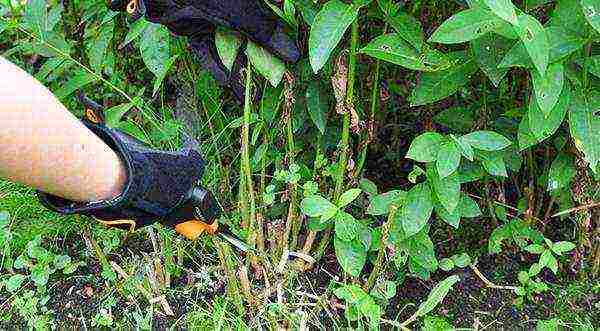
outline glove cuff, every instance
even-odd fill
[[[199,153],[191,147],[186,147],[177,152],[170,152],[154,150],[144,143],[137,139],[116,129],[110,128],[103,124],[90,121],[89,117],[81,121],[114,151],[122,161],[127,173],[127,180],[122,193],[118,196],[111,199],[101,201],[77,202],[46,193],[38,192],[39,197],[43,205],[50,209],[63,214],[81,214],[93,217],[104,221],[133,220],[137,226],[143,226],[158,220],[162,220],[180,206],[190,195],[194,186],[201,178],[204,168],[204,163]],[[89,108],[85,113],[94,112]],[[96,119],[102,117],[96,115]]]

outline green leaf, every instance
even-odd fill
[[[87,43],[87,53],[90,60],[90,65],[93,70],[97,73],[101,72],[103,68],[105,61],[105,56],[109,45],[113,37],[114,21],[111,21],[96,28],[91,38]]]
[[[518,132],[518,136],[519,150],[522,151],[528,148],[537,144],[539,139],[534,135],[529,125],[529,121],[528,117],[523,117],[519,125]],[[536,106],[537,108],[537,103],[533,102]]]
[[[376,298],[383,300],[388,300],[394,297],[396,293],[397,290],[396,283],[392,282],[393,281],[385,280],[387,281],[380,282],[376,284],[373,288],[370,293],[370,295]]]
[[[474,151],[472,147],[469,143],[465,141],[455,137],[454,135],[450,134],[450,137],[454,143],[455,143],[459,150],[462,155],[470,161],[472,162],[474,159]]]
[[[600,55],[595,55],[597,56],[592,56],[584,58],[585,59],[580,59],[576,62],[590,73],[595,76],[599,78],[600,78]]]
[[[431,192],[428,185],[424,183],[421,183],[414,186],[407,194],[405,204],[401,210],[396,214],[396,218],[401,221],[402,227],[407,236],[411,236],[419,232],[424,228],[432,213],[433,207]]]
[[[344,271],[354,277],[358,277],[364,266],[366,261],[367,252],[362,244],[359,240],[355,239],[351,241],[345,241],[337,236],[334,236],[334,246],[337,260]]]
[[[388,214],[392,205],[393,204],[399,207],[403,204],[407,194],[405,191],[399,190],[395,190],[384,193],[371,197],[369,207],[368,205],[367,214],[372,215],[384,215]]]
[[[574,159],[573,155],[568,154],[564,153],[560,153],[555,159],[552,163],[548,175],[548,179],[547,190],[549,191],[556,190],[568,187],[576,174]]]
[[[31,279],[38,287],[42,287],[46,285],[48,281],[49,277],[49,270],[47,266],[40,264],[36,264],[31,270],[31,276],[30,274]]]
[[[302,200],[300,207],[303,213],[311,217],[319,217],[326,213],[330,212],[332,210],[338,210],[337,206],[330,202],[326,199],[320,196],[316,195],[312,195],[307,197]]]
[[[538,320],[537,324],[536,325],[536,331],[552,331],[559,330],[561,329],[560,324],[560,319],[558,318],[552,318],[554,319],[546,320],[547,321],[542,320]]]
[[[528,53],[531,59],[538,71],[542,76],[544,75],[549,61],[549,51],[550,47],[548,37],[544,28],[538,20],[534,17],[526,14],[518,15],[519,24],[515,26],[515,29],[520,38],[523,42]]]
[[[460,279],[458,275],[452,275],[445,279],[439,283],[434,288],[430,293],[426,301],[421,304],[418,309],[415,315],[421,317],[427,314],[433,310],[436,306],[442,302],[450,290]]]
[[[149,22],[143,19],[139,19],[134,23],[131,26],[124,40],[120,45],[119,48],[123,48],[133,41],[139,38],[141,34],[142,34],[149,24]]]
[[[457,208],[451,213],[448,212],[445,207],[442,206],[436,196],[434,202],[434,210],[436,213],[438,218],[440,218],[449,225],[456,229],[458,229],[460,225],[461,216],[461,212]]]
[[[161,85],[169,71],[177,59],[179,55],[175,55],[168,59],[166,63],[160,69],[164,71],[159,72],[155,78],[153,86],[153,97],[154,97],[160,88]]]
[[[462,87],[469,83],[471,77],[477,70],[477,66],[474,60],[464,52],[460,51],[448,54],[454,63],[447,69],[434,72],[426,72],[422,74],[418,85],[412,92],[410,99],[411,106],[419,106],[435,102],[443,99],[457,92]]]
[[[318,81],[311,81],[307,87],[306,96],[306,102],[308,110],[309,115],[311,119],[319,131],[323,134],[325,133],[326,125],[327,123],[326,114],[328,110],[328,105],[325,101],[321,91],[320,85]]]
[[[444,140],[443,136],[435,132],[427,132],[415,138],[412,142],[407,153],[406,158],[412,159],[419,162],[432,162],[437,159],[438,151],[441,145]]]
[[[170,48],[170,33],[166,27],[158,24],[149,24],[143,32],[141,36],[139,46],[142,59],[146,66],[155,76],[159,76],[163,73],[171,55]]]
[[[277,87],[282,79],[286,68],[283,62],[265,49],[253,42],[249,41],[246,48],[246,53],[250,62],[252,63],[253,68],[269,81],[273,87]]]
[[[453,269],[454,267],[454,263],[451,259],[447,258],[442,258],[444,259],[440,260],[439,267],[443,270],[447,272]]]
[[[34,35],[42,40],[46,39],[45,38],[45,32],[48,31],[46,26],[47,18],[47,13],[46,9],[47,3],[45,0],[29,0],[24,8],[23,17],[23,25],[31,31]]]
[[[334,218],[335,224],[335,235],[339,237],[342,240],[347,241],[351,241],[357,237],[358,231],[358,223],[356,219],[351,215],[345,212],[341,211],[336,214]]]
[[[59,269],[63,269],[64,268],[70,263],[71,263],[71,257],[70,257],[67,255],[57,255],[54,257],[54,261],[53,261],[55,268]]]
[[[511,145],[511,141],[499,134],[495,132],[491,131],[476,131],[460,137],[459,139],[467,143],[473,147],[480,150],[487,151],[496,151],[501,150]]]
[[[361,178],[359,181],[359,188],[370,196],[376,196],[378,193],[378,189],[376,184],[370,180],[366,178]]]
[[[345,192],[340,196],[338,204],[337,204],[339,208],[342,208],[346,206],[352,202],[362,193],[361,189],[357,188],[353,188],[355,189],[350,189]]]
[[[585,17],[591,26],[600,34],[600,3],[596,0],[580,0],[581,6],[583,10]]]
[[[466,42],[477,38],[488,32],[493,31],[499,24],[500,20],[489,11],[479,8],[471,8],[466,10],[459,12],[448,19],[434,32],[428,41],[446,44],[452,44]]]
[[[448,140],[447,142],[441,144],[438,151],[436,164],[438,173],[440,178],[443,179],[447,177],[456,172],[460,164],[461,154],[460,150],[456,143],[452,140]]]
[[[491,10],[495,14],[499,17],[513,25],[517,25],[518,21],[514,6],[511,0],[484,0],[484,2]]]
[[[486,75],[497,88],[507,73],[509,69],[498,67],[512,46],[512,40],[491,33],[487,33],[481,37],[471,41],[471,47],[476,60],[479,66]]]
[[[561,242],[557,242],[552,245],[552,251],[556,253],[558,255],[568,252],[572,250],[576,247],[576,245],[570,242],[566,241],[559,241]]]
[[[468,196],[462,193],[460,202],[458,208],[461,212],[461,216],[464,217],[469,218],[473,218],[478,217],[482,215],[482,213],[479,207],[475,201],[471,198]]]
[[[355,305],[366,297],[367,293],[359,286],[352,284],[348,285],[344,285],[334,290],[334,294],[339,298],[345,301],[350,305]]]
[[[437,71],[449,67],[450,63],[444,54],[432,48],[425,47],[420,51],[405,41],[403,37],[397,33],[391,33],[382,35],[374,39],[365,47],[360,51],[363,53],[375,58],[389,62],[403,67],[408,69],[422,71]]]
[[[317,73],[325,65],[334,49],[341,40],[351,23],[357,18],[360,7],[353,5],[348,5],[339,0],[329,0],[317,14],[312,25],[309,38],[309,59],[314,72]]]
[[[461,132],[465,132],[470,131],[474,124],[474,115],[472,110],[461,107],[451,107],[440,112],[433,117],[434,121],[439,124],[447,127],[453,130]]]
[[[5,282],[6,287],[7,291],[12,292],[14,292],[20,288],[26,278],[26,276],[19,274],[15,274],[8,278]]]
[[[294,2],[295,6],[299,9],[304,19],[309,26],[313,26],[312,25],[317,14],[317,5],[311,0],[294,0]]]
[[[421,25],[419,21],[413,17],[403,12],[398,12],[391,16],[387,16],[385,19],[388,24],[406,41],[416,49],[420,51],[423,47],[424,43],[424,37]]]
[[[539,244],[531,244],[524,248],[527,252],[538,255],[543,253],[545,250],[544,246],[543,246]]]
[[[459,268],[464,268],[468,266],[472,263],[472,261],[470,257],[467,253],[462,253],[460,254],[454,255],[451,257],[455,265]]]
[[[238,55],[239,50],[241,46],[241,40],[239,35],[230,30],[222,28],[217,28],[215,35],[215,43],[218,54],[223,64],[227,69],[231,71]]]
[[[566,85],[563,89],[556,105],[547,116],[542,111],[539,107],[538,102],[532,99],[528,108],[527,116],[523,118],[524,121],[528,121],[528,126],[531,132],[537,141],[537,142],[541,142],[554,134],[558,129],[564,120],[571,98],[570,86]]]
[[[536,72],[532,72],[532,77],[536,100],[539,107],[544,115],[547,117],[556,105],[563,89],[564,81],[564,68],[562,63],[554,63],[549,66],[543,76]]]
[[[506,166],[502,153],[494,152],[481,152],[478,154],[479,160],[480,158],[485,169],[490,175],[495,176],[504,177],[508,177]]]
[[[594,110],[590,105],[589,97],[579,90],[573,92],[569,113],[569,122],[570,130],[576,146],[580,151],[584,153],[584,158],[589,164],[590,168],[595,172],[600,161],[600,141],[599,137],[600,127],[600,119],[598,115],[595,115]]]
[[[96,77],[84,70],[80,69],[64,84],[61,87],[57,92],[56,90],[55,96],[59,99],[63,99],[68,96],[75,92],[76,90],[80,89],[89,84],[96,81]]]
[[[427,169],[427,177],[430,183],[430,185],[437,198],[442,205],[449,213],[453,213],[460,201],[460,187],[461,185],[457,171],[442,180],[434,168],[429,166]]]

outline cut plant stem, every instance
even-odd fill
[[[251,112],[251,106],[250,101],[251,97],[252,67],[249,60],[245,72],[245,96],[242,131],[242,144],[241,161],[242,179],[240,182],[240,200],[243,211],[243,215],[246,216],[246,223],[248,227],[248,237],[247,244],[252,249],[256,248],[257,232],[262,230],[257,228],[256,219],[256,215],[254,191],[252,179],[252,170],[250,161],[249,132]],[[251,249],[248,254],[253,265],[257,266],[257,259]]]
[[[365,291],[369,292],[374,285],[381,272],[384,262],[383,260],[385,256],[386,248],[386,243],[388,239],[390,227],[394,219],[397,209],[396,205],[391,205],[387,220],[384,224],[382,228],[381,246],[379,249],[377,257],[372,271],[365,286]]]
[[[487,287],[495,289],[507,290],[511,290],[513,291],[517,289],[517,287],[513,286],[509,286],[497,285],[493,283],[489,280],[480,272],[475,263],[474,263],[470,265],[470,267],[474,272],[484,283]]]
[[[338,150],[339,156],[338,167],[335,178],[335,184],[333,196],[333,200],[338,202],[340,197],[343,192],[345,175],[348,162],[349,154],[350,116],[349,112],[343,113],[342,124],[342,135]],[[356,70],[356,59],[358,43],[359,27],[358,17],[351,25],[351,34],[348,67],[348,75],[346,95],[346,103],[352,107],[354,103],[354,85]],[[322,257],[330,240],[331,233],[331,229],[326,229],[314,257],[318,262]]]

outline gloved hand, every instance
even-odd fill
[[[203,67],[211,72],[222,85],[230,87],[238,99],[243,100],[244,89],[239,72],[246,60],[240,51],[231,72],[224,66],[218,55],[215,44],[214,35],[215,25],[220,25],[234,29],[266,49],[284,61],[290,63],[298,61],[300,52],[295,42],[284,31],[284,26],[262,0],[111,0],[110,9],[117,11],[122,11],[126,10],[135,17],[145,16],[150,22],[166,25],[174,34],[188,36],[190,45]]]
[[[139,140],[119,130],[110,128],[105,125],[101,106],[80,95],[80,100],[86,107],[86,115],[82,122],[95,134],[117,153],[126,169],[127,180],[122,194],[110,200],[104,201],[78,202],[68,200],[46,193],[38,192],[39,199],[47,208],[63,214],[81,214],[93,217],[108,226],[133,229],[159,221],[168,226],[172,226],[181,234],[190,239],[195,239],[204,232],[214,234],[217,230],[216,219],[221,211],[211,193],[198,185],[204,170],[204,161],[194,147],[198,144],[188,137],[184,148],[177,152],[170,152],[155,150]]]

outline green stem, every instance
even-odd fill
[[[340,154],[338,164],[338,170],[336,174],[334,193],[333,197],[336,202],[343,192],[345,173],[347,167],[349,155],[348,156],[350,127],[350,115],[347,111],[343,116],[343,120],[342,135],[338,150]],[[358,19],[351,24],[351,41],[349,53],[347,89],[346,94],[346,101],[348,105],[353,105],[354,101],[354,87],[356,68],[356,51],[358,44],[359,24],[358,26]]]
[[[388,239],[389,234],[389,230],[394,219],[397,209],[396,205],[392,205],[389,212],[387,221],[383,224],[382,231],[381,246],[378,253],[374,267],[368,279],[365,290],[369,292],[374,285],[383,267],[386,248],[386,243]]]
[[[333,196],[334,201],[338,201],[344,189],[344,179],[348,161],[350,114],[346,112],[343,116],[342,136],[338,151],[340,155],[338,169],[335,179],[335,186]],[[356,57],[358,44],[359,30],[359,23],[357,18],[352,24],[351,29],[351,35],[348,66],[348,75],[346,99],[347,104],[353,105],[354,101],[354,85],[356,70]],[[314,258],[318,261],[323,255],[329,243],[331,235],[331,229],[327,229],[318,245]]]
[[[244,213],[247,218],[246,223],[248,227],[248,244],[251,248],[255,248],[257,233],[258,230],[255,223],[256,219],[255,214],[255,202],[252,178],[252,172],[250,160],[249,135],[250,126],[251,108],[250,100],[251,96],[252,68],[249,61],[246,68],[245,97],[243,118],[242,135],[241,170],[242,170],[241,192],[246,194],[240,194],[240,198],[243,206],[247,208]],[[253,253],[249,252],[252,258]]]

